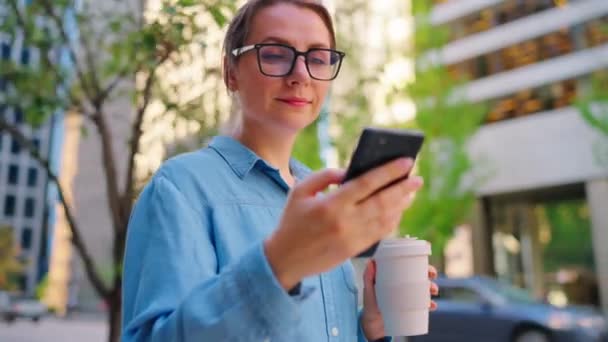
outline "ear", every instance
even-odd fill
[[[234,92],[238,90],[238,84],[235,73],[234,66],[230,66],[229,62],[227,57],[224,57],[223,69],[224,73],[224,81],[229,91]]]

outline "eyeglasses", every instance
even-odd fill
[[[271,77],[283,77],[290,74],[293,70],[296,60],[298,56],[304,56],[306,68],[311,78],[317,80],[330,81],[337,77],[345,53],[336,50],[323,48],[312,48],[305,52],[298,51],[293,47],[282,44],[257,44],[245,46],[232,50],[233,56],[237,57],[251,50],[256,50],[259,69],[262,74]]]

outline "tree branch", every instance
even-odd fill
[[[27,149],[31,157],[39,163],[45,170],[49,179],[56,184],[58,190],[59,198],[61,203],[72,234],[71,239],[82,260],[85,267],[85,271],[98,294],[105,299],[110,293],[97,271],[97,269],[81,235],[81,231],[74,216],[71,208],[67,202],[65,197],[65,193],[61,184],[57,176],[51,169],[50,162],[39,154],[34,144],[32,144],[26,136],[15,127],[4,120],[4,118],[0,117],[0,132],[5,131],[23,147]]]
[[[152,97],[152,88],[156,79],[156,74],[157,68],[161,65],[168,59],[172,52],[169,49],[159,61],[157,65],[151,70],[145,83],[143,91],[143,98],[141,106],[137,109],[136,116],[131,128],[131,137],[129,146],[130,146],[127,169],[127,175],[125,180],[124,195],[122,199],[122,207],[126,210],[126,214],[131,213],[130,212],[134,198],[134,181],[135,157],[139,151],[141,137],[143,132],[142,131],[143,118]]]
[[[101,84],[97,75],[95,61],[93,53],[89,44],[84,38],[84,34],[79,34],[79,38],[80,44],[83,47],[85,59],[87,64],[87,67],[92,79],[91,81],[96,93],[99,94],[101,91]],[[96,105],[100,102],[95,102],[100,96],[96,96],[93,100],[94,105]]]
[[[96,100],[98,102],[96,103],[101,103],[105,101],[108,97],[110,94],[120,82],[128,73],[128,69],[125,68],[125,69],[120,72],[105,88],[103,88]]]
[[[61,18],[53,11],[53,4],[46,0],[39,0],[45,10],[46,14],[52,19],[56,26],[68,50],[70,58],[74,65],[79,81],[82,86],[84,92],[92,103],[95,98],[95,96],[82,70],[78,60],[77,55],[75,51],[70,43],[70,39],[67,34]],[[99,84],[94,84],[93,87],[95,92],[100,93]]]
[[[25,37],[29,37],[30,33],[27,28],[23,14],[19,10],[16,0],[8,0],[10,6],[17,19],[18,25],[20,25],[22,30]],[[57,68],[56,64],[51,61],[47,53],[42,52],[40,55],[41,56],[44,64],[46,66],[53,72],[57,79],[61,79],[61,72]],[[72,106],[79,107],[83,107],[84,105],[80,99],[75,98],[73,94],[68,90],[67,95]],[[86,92],[85,85],[86,84],[82,84],[84,92]],[[77,111],[78,113],[83,112],[81,111]]]
[[[122,226],[126,224],[120,207],[121,199],[119,192],[116,166],[111,133],[106,120],[105,116],[102,111],[98,111],[92,116],[92,120],[96,127],[100,135],[102,152],[102,158],[106,183],[107,199],[110,210],[115,235],[122,230]]]

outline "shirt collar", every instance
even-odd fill
[[[250,172],[256,164],[260,164],[265,168],[278,172],[278,170],[261,158],[254,152],[232,137],[226,136],[215,136],[209,144],[209,147],[215,150],[228,164],[239,178],[242,178]],[[306,166],[291,157],[290,162],[290,168],[293,175],[300,180],[308,176],[312,172]]]

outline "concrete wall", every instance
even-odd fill
[[[470,142],[469,149],[472,156],[490,176],[477,191],[480,196],[528,190],[565,184],[579,183],[608,176],[608,168],[600,163],[594,152],[594,145],[607,141],[604,137],[584,121],[575,109],[567,108],[519,119],[511,120],[482,127]]]

